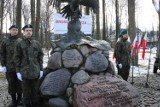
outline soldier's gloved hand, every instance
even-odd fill
[[[118,64],[118,66],[121,70],[122,67],[122,64],[120,64],[122,63]]]
[[[24,81],[22,80],[22,76],[18,71],[17,76],[17,77],[20,81]]]
[[[5,73],[7,72],[6,66],[3,66],[1,69],[2,72]]]
[[[42,78],[43,74],[43,71],[40,71],[40,74],[39,79]]]

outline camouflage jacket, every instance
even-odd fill
[[[17,37],[13,37],[9,36],[9,38],[4,40],[1,45],[1,53],[0,51],[1,57],[1,64],[2,66],[6,66],[7,70],[7,72],[16,72],[15,68],[14,59],[14,51],[15,47],[18,42],[16,42],[21,40],[21,39]]]
[[[26,39],[24,37],[23,40],[18,43],[15,50],[15,58],[14,56],[15,60],[16,68],[16,72],[20,72],[22,75],[22,77],[24,77],[28,79],[35,79],[39,77],[39,74],[40,70],[43,70],[43,54],[44,56],[40,43],[38,41],[30,39]]]
[[[118,41],[115,46],[114,52],[116,60],[116,63],[119,64],[121,63],[122,65],[126,65],[130,64],[131,48],[131,43],[127,41],[123,41],[123,39],[119,41]]]

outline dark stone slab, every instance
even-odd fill
[[[100,76],[94,75],[95,76],[91,76],[90,82],[87,83],[82,85],[75,85],[74,88],[74,107],[135,107],[137,106],[140,99],[139,98],[139,94],[136,88],[131,85],[131,84],[127,82],[122,79],[118,78],[115,76],[113,77],[108,75],[104,76],[105,75]]]
[[[57,70],[48,74],[45,78],[40,87],[40,90],[43,95],[48,96],[46,95],[56,96],[63,95],[65,92],[68,86],[70,79],[71,75],[69,71],[67,69],[63,68],[58,70]]]
[[[85,63],[85,69],[91,72],[96,73],[106,70],[108,66],[108,61],[106,57],[102,54],[98,52],[94,52],[94,53],[87,57],[87,59]]]
[[[81,54],[75,49],[70,49],[72,50],[65,50],[62,55],[62,61],[65,68],[74,68],[72,67],[76,68],[79,67],[83,60],[83,58]]]
[[[61,54],[60,52],[57,52],[53,53],[49,59],[47,64],[47,68],[54,70],[59,68],[62,67]]]
[[[61,98],[53,98],[49,99],[49,100],[48,104],[49,102],[49,107],[70,107],[68,102],[65,100]]]

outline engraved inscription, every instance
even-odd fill
[[[85,106],[86,107],[119,107],[133,107],[133,104],[132,99],[137,98],[138,98],[138,95],[130,96],[132,95],[128,94],[130,90],[127,88],[127,84],[123,81],[119,80],[113,81],[113,80],[111,81],[104,76],[100,77],[93,77],[90,82],[82,86],[81,87],[79,91],[81,92],[79,104],[80,106],[81,107]]]

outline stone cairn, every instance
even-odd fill
[[[137,107],[139,100],[139,94],[136,89],[129,83],[125,81],[119,76],[115,75],[115,70],[113,64],[109,59],[109,51],[111,48],[108,42],[101,40],[96,40],[84,35],[80,30],[76,22],[71,21],[68,25],[68,33],[64,34],[62,38],[58,40],[52,41],[53,50],[48,62],[46,75],[43,80],[40,86],[40,91],[44,99],[47,99],[47,103],[49,107]]]

